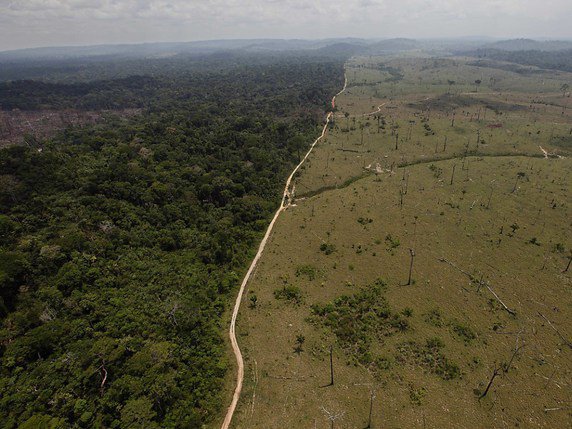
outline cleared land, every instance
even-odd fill
[[[572,116],[568,107],[570,100],[559,88],[572,80],[572,74],[531,69],[525,73],[508,72],[502,63],[487,63],[487,67],[474,66],[469,58],[442,59],[369,57],[355,59],[347,64],[348,90],[338,98],[334,124],[303,167],[295,185],[297,199],[279,219],[249,287],[237,327],[246,365],[245,383],[234,428],[328,428],[332,418],[336,428],[366,428],[372,403],[371,427],[430,427],[572,427],[572,269],[565,271],[571,255]],[[333,357],[334,385],[330,385],[330,349]]]

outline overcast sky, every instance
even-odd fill
[[[25,47],[166,41],[185,41],[228,38],[318,38],[353,36],[379,38],[392,37],[410,37],[414,38],[468,36],[572,38],[572,0],[0,0],[0,51]]]

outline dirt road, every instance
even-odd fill
[[[236,337],[236,321],[245,289],[248,282],[264,250],[275,223],[281,212],[289,207],[293,199],[293,194],[290,190],[292,180],[294,176],[306,160],[316,145],[325,135],[333,114],[329,111],[321,134],[313,143],[304,157],[289,176],[286,182],[281,203],[268,227],[255,256],[241,284],[235,303],[231,319],[229,334],[232,347],[237,363],[237,381],[232,400],[220,429],[228,429],[232,420],[241,393],[244,375],[244,361]],[[335,109],[335,101],[336,97],[345,91],[347,84],[347,77],[346,75],[344,86],[332,99],[332,108]]]

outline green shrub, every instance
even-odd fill
[[[323,305],[316,304],[311,307],[312,315],[311,321],[326,327],[330,329],[343,349],[358,362],[365,365],[371,365],[374,360],[371,354],[371,344],[376,339],[380,341],[386,336],[392,335],[409,329],[409,322],[401,315],[392,313],[390,306],[383,294],[387,284],[381,279],[378,280],[352,295],[343,295],[330,302]]]
[[[400,344],[397,348],[397,353],[396,357],[397,361],[404,364],[406,363],[419,366],[430,372],[439,376],[444,380],[449,380],[459,378],[461,374],[460,368],[456,364],[449,361],[442,352],[445,343],[440,339],[435,337],[427,340],[425,346],[413,341]]]
[[[427,394],[427,390],[423,387],[416,389],[412,386],[410,386],[409,393],[410,400],[412,404],[417,405],[421,405],[423,397]]]
[[[326,255],[330,255],[331,254],[336,250],[335,245],[334,245],[330,243],[322,243],[320,246],[320,250],[326,254]]]
[[[385,241],[387,245],[387,249],[386,250],[393,255],[394,254],[394,250],[398,248],[400,246],[400,242],[399,239],[395,239],[390,235],[392,234],[388,234],[385,238]]]
[[[453,320],[450,325],[453,332],[461,339],[466,343],[469,343],[477,337],[476,333],[467,325],[460,322]]]
[[[425,315],[425,321],[429,324],[436,327],[439,327],[443,326],[443,320],[442,315],[440,310],[436,308],[431,310],[426,314]]]
[[[288,301],[295,304],[301,304],[303,300],[302,295],[302,291],[298,286],[290,285],[286,285],[282,288],[274,291],[274,297],[279,300],[283,300]]]
[[[314,266],[310,265],[301,265],[303,266],[299,266],[296,270],[296,277],[305,276],[311,281],[312,281],[316,278],[318,271]]]

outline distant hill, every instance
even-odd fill
[[[509,40],[500,41],[486,45],[482,48],[487,49],[494,49],[506,51],[530,51],[534,50],[541,51],[555,51],[572,49],[572,41],[540,41],[529,39],[513,39]]]
[[[98,57],[149,58],[172,56],[180,54],[206,54],[231,50],[241,50],[249,52],[309,50],[317,50],[332,46],[337,50],[343,49],[347,51],[354,50],[350,46],[364,46],[368,43],[362,39],[344,38],[337,39],[310,40],[294,39],[287,40],[277,39],[256,39],[200,41],[194,42],[127,44],[109,45],[52,47],[24,49],[0,52],[0,62],[13,62],[27,60],[56,60],[88,58]]]
[[[538,67],[542,69],[548,69],[572,72],[572,49],[553,51],[530,50],[522,51],[510,51],[495,49],[480,49],[458,53],[466,56],[489,60],[508,62],[522,65]]]
[[[343,55],[350,56],[367,51],[368,49],[367,45],[353,43],[343,42],[339,42],[341,43],[336,43],[325,46],[317,50],[320,54],[339,55]]]
[[[412,39],[402,38],[394,38],[380,41],[372,44],[368,47],[368,51],[372,53],[387,53],[403,51],[418,49],[422,47],[422,43]]]

